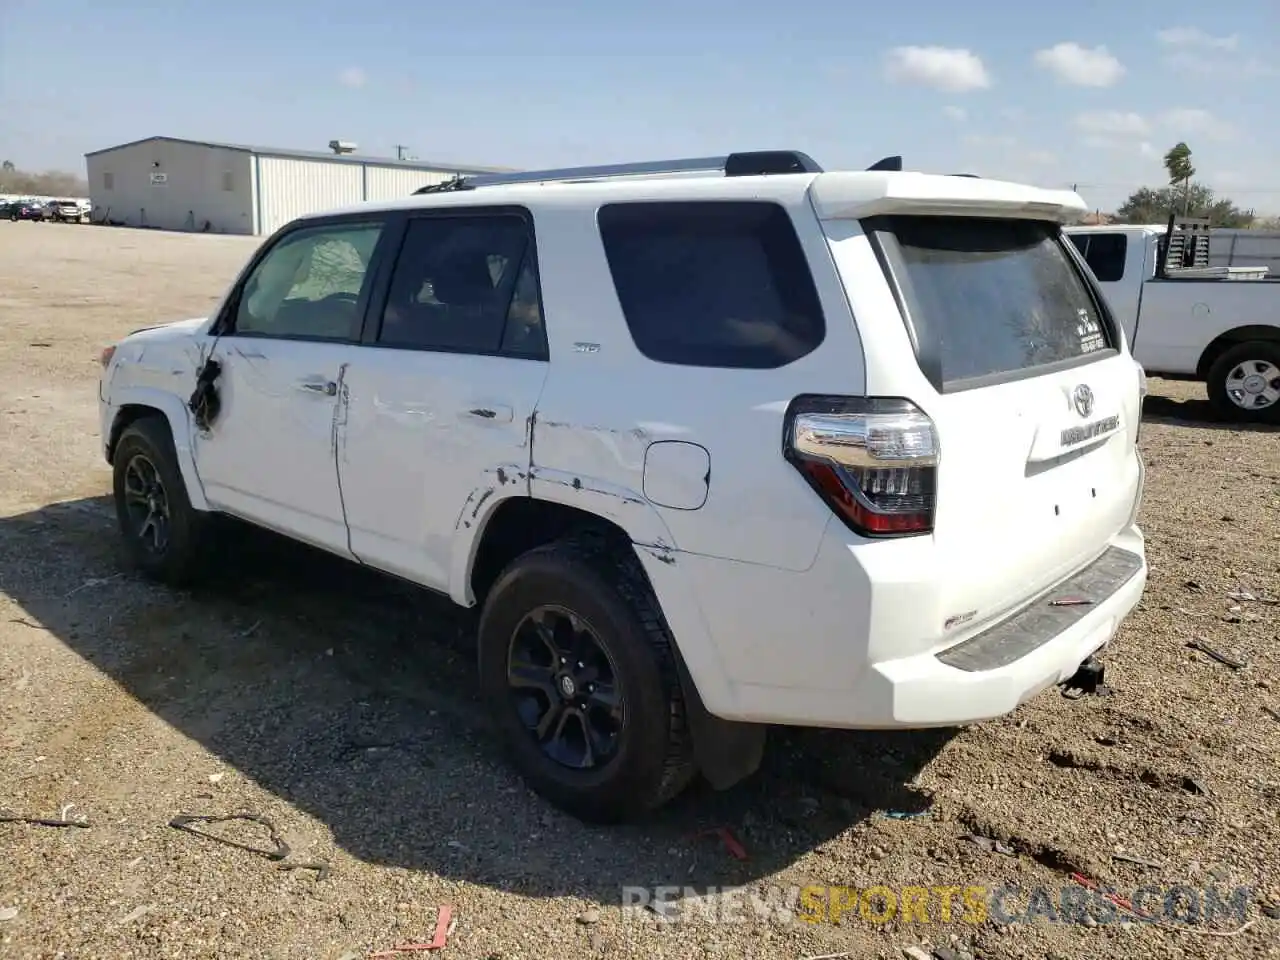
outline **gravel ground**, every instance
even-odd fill
[[[589,830],[535,799],[503,764],[475,699],[468,613],[266,535],[250,535],[218,581],[190,594],[158,589],[125,572],[115,543],[107,469],[98,452],[95,395],[98,348],[139,325],[207,312],[254,246],[248,239],[6,222],[0,230],[0,805],[25,816],[85,818],[88,828],[0,822],[0,958],[232,957],[352,959],[432,935],[440,905],[451,905],[455,922],[444,957],[895,957],[926,944],[981,958],[1280,957],[1267,899],[1280,897],[1280,608],[1261,601],[1280,596],[1280,434],[1213,423],[1200,386],[1153,381],[1142,445],[1149,469],[1143,515],[1153,571],[1148,594],[1107,657],[1112,696],[1070,700],[1050,691],[1008,718],[959,731],[886,735],[794,730],[774,735],[763,771],[724,795],[697,789],[646,826]],[[1145,924],[941,921],[935,900],[927,922],[872,923],[852,910],[841,923],[786,923],[783,918],[716,924],[687,908],[679,924],[620,910],[622,886],[872,885],[1048,888],[1056,902],[1072,871],[1127,892],[1147,883],[1256,887],[1247,930],[1225,916],[1195,928]],[[269,819],[291,851],[284,864],[326,863],[328,870],[278,868],[267,827],[247,821],[198,827],[230,844],[169,826],[174,816],[249,812]],[[747,851],[740,861],[718,839],[690,835],[726,826]],[[1232,668],[1186,646],[1195,637],[1244,666]]]

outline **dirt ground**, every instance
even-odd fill
[[[1052,690],[1008,718],[966,729],[897,735],[779,731],[758,776],[723,795],[698,788],[645,826],[589,830],[531,796],[500,758],[474,694],[468,613],[271,537],[247,535],[235,564],[198,592],[176,593],[142,582],[122,566],[97,434],[95,381],[100,346],[143,325],[206,313],[253,249],[253,240],[92,227],[0,223],[0,807],[25,817],[84,819],[87,827],[0,822],[0,958],[244,957],[350,960],[403,943],[430,940],[441,904],[451,905],[454,923],[445,958],[901,957],[905,947],[949,948],[955,958],[1280,957],[1280,922],[1263,911],[1280,889],[1280,607],[1262,602],[1280,596],[1280,433],[1215,424],[1198,386],[1154,381],[1141,443],[1149,469],[1143,519],[1152,560],[1150,590],[1106,657],[1112,695],[1071,700]],[[785,915],[718,925],[686,906],[681,923],[621,910],[622,887],[915,886],[1016,886],[1015,910],[1039,887],[1057,906],[1073,872],[1130,895],[1139,886],[1254,887],[1245,931],[1233,916],[1193,925],[1106,922],[1010,923],[959,915],[878,923],[851,909],[839,923],[785,922]],[[268,817],[292,852],[275,862],[267,828],[254,822],[203,826],[240,848],[170,826],[174,816],[239,813]],[[716,838],[691,835],[725,826],[746,850],[742,860]],[[1196,638],[1238,663],[1235,668],[1187,647]]]

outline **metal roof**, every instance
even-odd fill
[[[504,167],[487,167],[420,160],[406,160],[357,154],[338,154],[322,151],[310,151],[255,145],[236,144],[160,136],[153,136],[85,153],[86,158],[100,155],[152,142],[168,142],[243,152],[260,156],[314,160],[341,163],[370,164],[423,171],[472,174],[514,172],[514,168]]]

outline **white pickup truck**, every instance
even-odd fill
[[[1191,379],[1206,383],[1209,400],[1223,416],[1239,422],[1280,424],[1280,278],[1268,277],[1264,268],[1194,267],[1164,271],[1158,269],[1162,241],[1168,230],[1165,226],[1107,225],[1069,227],[1065,230],[1094,273],[1118,324],[1123,328],[1135,359],[1150,373],[1175,379]]]

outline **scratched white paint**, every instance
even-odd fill
[[[492,513],[515,496],[557,502],[611,521],[630,538],[704,703],[727,719],[844,727],[890,727],[964,723],[1006,713],[1036,692],[1067,677],[1110,638],[1144,592],[1146,569],[1008,666],[966,673],[942,663],[935,654],[1004,620],[1114,546],[1143,557],[1143,539],[1134,521],[1143,476],[1134,443],[1140,412],[1137,367],[1125,348],[1086,365],[980,388],[940,394],[922,373],[895,297],[860,221],[868,213],[1068,218],[1080,203],[1073,195],[996,182],[909,174],[836,173],[753,178],[704,177],[485,188],[484,202],[525,205],[534,215],[551,361],[261,339],[226,348],[222,416],[209,436],[192,439],[184,405],[194,369],[180,390],[161,386],[137,365],[134,344],[146,343],[146,365],[180,364],[206,332],[188,326],[149,332],[125,343],[104,379],[103,430],[108,436],[121,403],[150,403],[170,417],[189,489],[203,482],[205,506],[237,515],[471,602],[470,568]],[[779,370],[724,370],[654,364],[640,354],[626,327],[596,225],[596,211],[607,202],[765,199],[786,208],[809,263],[827,325],[821,347]],[[794,396],[805,393],[910,398],[938,431],[942,465],[935,529],[927,535],[877,541],[853,534],[782,456],[785,409]],[[1069,390],[1085,381],[1120,426],[1085,454],[1047,467],[1027,462],[1037,436],[1059,427]],[[293,205],[350,203],[361,168],[334,164],[320,185],[304,186],[303,167],[272,169]],[[370,208],[465,207],[479,198],[467,192],[400,199]],[[656,456],[645,473],[649,445],[664,439],[699,445],[707,456]],[[342,382],[333,397],[295,387],[317,375]],[[667,507],[645,498],[646,480],[667,493]]]

